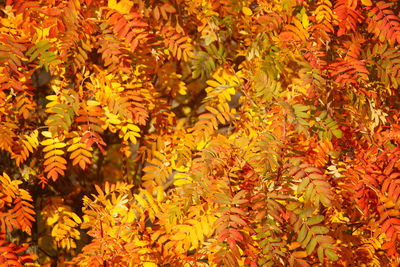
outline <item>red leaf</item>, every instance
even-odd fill
[[[385,250],[386,250],[394,246],[394,243],[390,241],[391,242],[387,242],[383,244],[381,248]]]
[[[233,236],[236,241],[241,242],[243,241],[243,237],[241,233],[235,229],[233,228],[229,228],[229,231]]]
[[[231,218],[229,219],[239,224],[240,225],[247,225],[247,223],[242,219],[238,216],[236,215],[230,215],[229,217]]]

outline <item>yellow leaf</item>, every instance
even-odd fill
[[[179,94],[184,95],[188,94],[187,93],[187,88],[184,84],[183,82],[179,84]]]
[[[149,245],[149,242],[145,240],[137,240],[136,242],[135,240],[135,245],[142,247]]]
[[[174,185],[177,186],[179,186],[184,185],[189,183],[190,181],[186,179],[175,179],[174,181]]]
[[[114,125],[119,124],[122,122],[118,119],[119,118],[114,117],[110,118],[107,120],[107,121],[112,124],[116,124]]]
[[[210,140],[210,138],[206,138],[208,139],[201,139],[199,143],[198,141],[196,148],[197,150],[201,150],[205,148],[208,144],[208,143]]]
[[[224,97],[227,101],[231,101],[231,96],[227,90],[226,90],[222,92],[220,96],[221,102],[224,102]]]
[[[221,113],[219,111],[214,108],[210,106],[206,106],[205,109],[206,109],[212,113],[215,114],[215,115]]]
[[[373,3],[369,0],[361,0],[362,4],[366,6],[371,6],[372,4]]]
[[[51,226],[52,225],[57,222],[59,218],[57,213],[54,213],[54,215],[50,217],[47,218],[47,224]]]
[[[157,189],[157,200],[158,202],[162,202],[164,198],[164,191],[162,186],[158,186]]]
[[[74,143],[76,144],[72,144],[72,145],[68,147],[67,151],[70,152],[76,150],[78,148],[82,147],[82,144],[80,143]]]
[[[173,240],[184,240],[188,237],[187,236],[186,234],[182,232],[179,232],[177,233],[173,236],[170,238]],[[179,227],[178,225],[177,227]]]
[[[54,146],[56,148],[62,148],[66,146],[66,144],[62,142],[58,142],[60,143],[55,143]]]
[[[54,145],[46,145],[48,146],[44,147],[42,151],[45,152],[46,152],[50,151],[54,149]],[[50,140],[52,140],[51,138]]]
[[[217,114],[217,117],[219,121],[223,124],[227,123],[226,122],[224,118],[221,114]]]
[[[204,238],[202,225],[201,222],[196,222],[195,224],[195,228],[197,236],[200,242],[201,245],[204,241]]]
[[[134,124],[128,124],[127,127],[128,129],[136,132],[140,132],[140,128]],[[140,137],[140,136],[141,135],[137,136]]]
[[[57,95],[49,95],[45,97],[47,98],[45,99],[52,101],[58,100],[57,99]]]
[[[100,105],[100,102],[93,100],[88,100],[87,103],[88,106],[95,106]]]
[[[220,85],[221,84],[216,81],[212,80],[209,80],[205,82],[207,83],[207,84],[212,87],[216,87]]]
[[[41,132],[43,136],[47,137],[48,138],[52,138],[52,133],[48,131],[45,131]]]
[[[46,146],[48,146],[54,144],[54,139],[47,139],[43,141],[42,140],[41,145]]]
[[[231,95],[235,95],[236,93],[235,88],[233,87],[231,87],[227,89],[227,92]]]
[[[121,84],[117,82],[113,82],[111,83],[112,87],[113,88],[117,88],[121,87]]]
[[[108,7],[114,9],[118,11],[122,14],[128,14],[133,5],[133,2],[128,0],[122,0],[117,3],[117,1],[115,0],[109,0],[108,3]]]
[[[142,198],[143,197],[137,194],[134,194],[135,198],[142,207],[143,209],[147,209],[149,208],[149,204]]]
[[[242,10],[243,13],[247,16],[251,16],[253,13],[251,9],[247,7],[243,7]]]
[[[209,226],[208,224],[207,217],[203,216],[201,219],[201,224],[203,233],[205,236],[209,236],[210,232]]]
[[[305,29],[308,29],[309,25],[309,20],[307,14],[303,14],[302,17],[302,24]]]
[[[154,263],[150,262],[144,262],[143,265],[143,267],[156,267],[158,266]]]
[[[47,158],[52,157],[56,155],[63,155],[64,153],[64,151],[60,150],[53,150],[51,151],[46,153],[44,157],[47,159]]]
[[[190,239],[193,247],[197,248],[198,246],[198,244],[199,240],[196,232],[194,228],[192,228],[189,230],[190,234]]]
[[[131,223],[135,221],[136,220],[136,216],[134,210],[132,209],[130,209],[127,215],[127,219],[126,219],[128,223]]]
[[[108,3],[108,7],[111,8],[115,9],[117,5],[117,0],[109,0]]]

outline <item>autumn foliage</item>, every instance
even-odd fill
[[[400,262],[400,123],[400,3],[394,0],[148,0],[6,0],[2,0],[0,14],[0,266],[7,266],[288,266],[398,266]]]

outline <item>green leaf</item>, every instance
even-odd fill
[[[310,173],[309,176],[310,178],[315,179],[325,179],[323,175],[318,173]]]
[[[31,62],[35,60],[39,54],[39,51],[37,50],[36,49],[30,57],[29,60]]]
[[[314,225],[319,223],[323,221],[324,220],[324,216],[322,215],[317,215],[312,217],[308,219],[307,220],[307,225]]]
[[[326,249],[325,251],[325,255],[331,260],[333,261],[337,261],[338,260],[338,256],[337,255],[334,251],[330,249]]]
[[[20,59],[13,54],[10,54],[10,59],[12,59],[14,61],[15,65],[20,66],[21,66],[21,62]]]
[[[334,243],[334,241],[332,237],[331,236],[323,235],[318,235],[314,238],[316,238],[317,242],[321,244],[322,247],[327,248],[334,248],[334,246],[328,243]]]
[[[308,244],[312,237],[312,232],[310,231],[308,231],[306,238],[302,241],[304,242],[300,242],[302,243],[302,247],[305,248]]]
[[[48,50],[51,46],[48,41],[49,40],[44,40],[42,41],[38,43],[37,43],[36,47],[37,47],[39,51],[43,52]]]
[[[301,211],[300,216],[300,217],[304,219],[308,217],[314,212],[315,208],[314,207],[310,207],[306,209]]]
[[[311,255],[315,248],[317,244],[317,240],[314,238],[312,238],[306,248],[307,254],[310,255]]]
[[[329,195],[323,194],[320,195],[320,200],[322,204],[328,207],[332,206],[332,204],[329,198]]]
[[[302,242],[305,238],[306,236],[307,226],[304,224],[303,224],[299,232],[297,240],[298,242]]]
[[[290,202],[286,207],[286,209],[292,211],[298,208],[299,206],[300,205],[296,202]]]
[[[33,47],[30,47],[28,51],[27,50],[26,55],[30,55],[31,54],[36,50],[36,46],[31,46]],[[0,46],[1,49],[3,47],[1,46]]]
[[[297,191],[297,193],[299,193],[303,192],[304,188],[309,184],[310,180],[310,178],[309,177],[305,177],[298,186]]]
[[[327,115],[327,111],[324,110],[320,113],[319,118],[320,120],[324,120],[325,119]]]
[[[335,129],[333,130],[332,131],[333,135],[338,138],[342,138],[343,136],[343,134],[341,130],[339,129]]]
[[[229,197],[225,194],[220,193],[216,193],[215,195],[215,199],[213,200],[217,203],[224,204],[230,204],[231,201]]]
[[[323,247],[320,246],[317,250],[318,257],[320,262],[323,263],[324,261]]]
[[[311,229],[312,232],[316,234],[325,234],[329,232],[329,229],[323,226],[313,226]]]
[[[310,107],[301,104],[297,104],[293,106],[293,110],[294,109],[296,113],[299,112],[303,112],[308,110],[309,108]]]
[[[310,201],[313,197],[315,194],[315,190],[313,185],[309,185],[306,190],[305,195],[304,197],[306,201]]]

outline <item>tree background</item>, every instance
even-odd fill
[[[399,126],[400,38],[399,1],[347,0],[287,0],[253,1],[173,0],[156,1],[128,0],[43,0],[39,1],[7,0],[0,3],[0,263],[6,266],[46,266],[69,265],[88,266],[311,266],[324,265],[347,266],[396,266],[399,262],[400,214]]]

